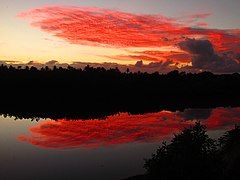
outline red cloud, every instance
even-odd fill
[[[191,62],[192,56],[189,54],[185,52],[167,51],[157,51],[150,50],[146,51],[140,51],[132,52],[132,54],[130,55],[120,55],[108,57],[110,58],[120,60],[135,60],[140,61],[138,60],[153,62],[164,62],[168,61],[170,66],[170,64],[172,65],[180,63],[187,63]],[[174,65],[172,70],[170,67],[166,72],[176,69],[176,68]],[[160,72],[164,72],[160,69],[159,68]]]
[[[207,25],[206,23],[201,21],[211,15],[208,13],[204,13],[196,14],[179,18],[169,18],[159,14],[155,15],[140,14],[136,14],[106,9],[87,7],[51,6],[45,6],[47,7],[36,8],[17,15],[22,18],[30,19],[32,26],[39,28],[44,31],[52,34],[71,43],[77,44],[97,46],[106,46],[127,48],[132,47],[145,47],[149,48],[154,47],[171,46],[175,46],[187,38],[201,38],[210,40],[217,52],[225,52],[230,51],[237,54],[240,53],[240,30],[224,30],[201,28]],[[153,56],[143,53],[121,57],[119,54],[119,59],[127,59],[125,58],[152,61],[162,61],[163,58],[173,58],[170,60],[181,62],[189,62],[189,57],[184,58],[189,53],[183,53],[179,55],[175,54],[171,55],[167,54],[163,54],[162,56]],[[191,27],[191,23],[195,23],[196,27]],[[201,22],[198,21],[200,18]]]
[[[46,7],[34,9],[20,14],[19,17],[29,17],[33,20],[32,25],[40,28],[44,31],[51,33],[72,43],[81,44],[90,44],[97,45],[101,44],[113,46],[128,47],[162,46],[162,45],[166,44],[165,39],[166,34],[169,30],[175,34],[182,34],[183,28],[172,23],[173,20],[159,15],[139,15],[106,9],[94,8],[66,7],[52,6],[54,7]]]
[[[123,55],[113,56],[110,58],[121,60],[141,60],[153,62],[160,62],[166,60],[164,57],[152,56],[146,55],[148,54],[141,53],[137,54],[136,52],[136,55]],[[164,54],[165,53],[161,54],[164,55]]]
[[[18,137],[19,140],[28,142],[36,146],[44,148],[64,148],[85,147],[90,148],[95,147],[106,146],[136,142],[148,142],[161,141],[169,137],[173,134],[190,125],[194,123],[192,120],[196,120],[200,117],[190,117],[177,112],[175,113],[166,111],[162,111],[157,113],[151,113],[143,115],[129,115],[125,113],[108,117],[106,120],[87,120],[69,121],[65,120],[51,121],[44,121],[35,126],[30,128],[31,136],[22,135]],[[229,109],[219,108],[212,110],[209,116],[202,122],[208,126],[208,130],[226,129],[230,127],[235,123],[240,123],[240,108]]]
[[[48,6],[46,7],[38,8],[19,14],[19,17],[26,18],[30,18],[32,21],[32,25],[63,39],[71,43],[81,44],[106,45],[121,47],[157,47],[176,44],[184,38],[182,37],[202,37],[209,38],[216,47],[222,49],[232,49],[233,45],[239,45],[240,37],[239,30],[225,30],[209,29],[193,28],[186,24],[185,25],[181,24],[179,19],[170,18],[160,15],[154,15],[136,14],[106,9],[96,8],[69,7],[65,6]],[[188,19],[203,19],[209,16],[209,13],[190,15]]]
[[[154,58],[162,60],[160,61],[165,60],[173,60],[175,62],[182,62],[180,63],[190,62],[191,60],[191,55],[188,54],[184,52],[168,51],[169,52],[165,51],[164,52],[162,51],[145,51],[141,52],[137,52],[146,56],[154,57]]]

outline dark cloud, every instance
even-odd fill
[[[211,116],[212,110],[213,109],[186,109],[182,112],[178,112],[177,114],[181,117],[186,120],[203,120],[207,119]]]
[[[21,63],[20,62],[20,61],[6,60],[0,60],[0,65],[5,65],[12,64],[10,65],[15,64]]]
[[[178,68],[178,63],[171,60],[160,61],[156,62],[151,62],[145,65],[142,60],[138,60],[135,64],[121,64],[109,62],[99,63],[81,62],[65,63],[61,63],[55,60],[53,60],[43,63],[32,61],[25,63],[4,61],[0,61],[0,64],[11,65],[16,67],[21,66],[23,67],[28,66],[33,66],[37,68],[41,68],[47,66],[53,69],[53,66],[67,68],[65,67],[71,66],[75,68],[79,68],[83,69],[88,65],[95,68],[98,67],[103,67],[107,69],[114,68],[112,69],[118,68],[121,72],[125,72],[127,68],[132,72],[139,72],[137,71],[152,73],[154,72],[167,73],[171,71],[176,70],[188,72],[193,72],[210,71],[214,73],[227,73],[240,72],[240,66],[238,58],[239,54],[233,53],[235,52],[230,52],[219,54],[215,52],[212,45],[210,41],[204,40],[187,39],[179,44],[179,47],[183,50],[188,53],[191,58],[192,66],[189,65],[185,66],[179,66]]]
[[[192,56],[192,68],[195,69],[214,72],[215,73],[227,73],[240,72],[240,65],[236,58],[235,59],[232,55],[230,56],[227,54],[223,54],[215,52],[212,43],[208,40],[207,40],[186,39],[185,41],[181,42],[178,44],[181,49],[191,54]]]
[[[237,55],[236,53],[236,58],[240,64],[240,53],[238,53]]]
[[[135,65],[135,67],[142,67],[143,65],[143,61],[141,60],[142,61],[137,61]]]
[[[100,63],[81,62],[65,63],[61,63],[55,60],[52,60],[45,63],[36,62],[34,61],[30,61],[27,63],[11,63],[4,61],[0,62],[0,64],[9,65],[16,67],[20,66],[24,68],[24,67],[29,66],[29,67],[33,66],[39,69],[43,67],[48,66],[49,68],[53,68],[53,66],[66,68],[69,66],[79,69],[83,69],[88,65],[95,68],[100,67],[105,67],[103,68],[108,69],[112,68],[113,69],[117,68],[122,72],[126,72],[127,68],[132,72],[139,72],[137,71],[152,73],[157,71],[163,73],[167,73],[171,71],[176,69],[176,67],[172,61],[168,61],[152,62],[148,64],[144,64],[143,61],[137,61],[135,65],[129,64],[130,65],[125,64],[121,64],[108,62]]]
[[[37,67],[42,66],[42,64],[38,62],[34,61],[29,61],[28,64],[27,62],[25,66],[32,66]],[[20,65],[21,65],[21,64],[20,63]]]
[[[45,65],[48,66],[55,66],[59,64],[58,61],[54,60],[53,60],[46,62]]]
[[[189,52],[190,54],[199,55],[211,55],[215,52],[214,51],[213,47],[210,41],[208,40],[200,40],[190,39],[186,39],[188,40],[179,43],[179,47],[183,50]]]

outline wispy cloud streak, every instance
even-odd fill
[[[179,19],[170,18],[159,14],[155,15],[137,14],[130,13],[113,10],[89,7],[79,7],[57,6],[48,6],[30,10],[19,14],[18,16],[24,18],[28,18],[32,21],[32,25],[41,29],[44,31],[51,33],[72,43],[81,44],[106,45],[124,47],[155,47],[171,45],[175,44],[180,41],[186,36],[193,36],[210,38],[217,47],[221,49],[227,49],[235,44],[240,42],[240,35],[239,31],[233,30],[221,30],[213,29],[193,28],[187,23],[183,24]],[[199,19],[203,19],[211,15],[208,13],[204,13],[202,14],[195,14],[188,17],[189,21],[195,21]],[[234,44],[229,44],[230,40]]]

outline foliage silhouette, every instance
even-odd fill
[[[182,110],[185,108],[212,108],[222,106],[239,106],[240,102],[240,86],[237,85],[240,83],[240,77],[239,73],[215,75],[209,72],[205,72],[197,74],[187,73],[175,71],[165,74],[154,73],[150,74],[141,72],[133,73],[128,70],[121,72],[117,69],[105,69],[100,67],[96,68],[87,66],[83,69],[76,69],[69,66],[68,68],[56,67],[51,68],[46,67],[39,69],[32,67],[17,67],[1,65],[0,68],[1,99],[0,104],[0,113],[10,115],[16,116],[20,118],[34,118],[32,117],[59,119],[60,118],[69,118],[74,119],[83,118],[102,118],[120,112],[140,113],[151,112],[156,112],[163,109],[172,110]]]
[[[220,151],[219,151],[223,166],[222,169],[223,176],[227,178],[225,179],[239,179],[240,175],[239,169],[240,165],[240,126],[238,126],[236,125],[234,129],[231,130],[226,132],[223,136],[219,138],[219,141]]]
[[[198,122],[194,126],[183,130],[180,134],[175,135],[168,146],[164,141],[162,145],[157,151],[156,154],[153,154],[151,159],[146,160],[144,167],[145,167],[148,173],[154,177],[160,177],[163,179],[171,179],[175,178],[186,179],[197,179],[213,178],[218,175],[218,165],[216,153],[217,149],[216,146],[216,142],[212,139],[206,134],[206,128]]]
[[[218,141],[210,138],[206,133],[206,127],[202,125],[198,122],[193,126],[185,129],[180,133],[174,136],[170,143],[163,142],[161,146],[157,149],[156,153],[151,155],[153,156],[149,159],[146,159],[144,166],[147,171],[145,175],[136,176],[134,177],[128,178],[128,180],[154,179],[161,179],[165,180],[172,179],[219,179],[225,180],[226,179],[234,180],[239,178],[240,172],[239,174],[240,146],[240,127],[235,125],[235,128],[226,132],[223,136],[218,139]]]

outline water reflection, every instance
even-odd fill
[[[163,111],[156,113],[151,113],[140,115],[130,115],[126,113],[122,113],[108,117],[104,120],[76,120],[72,121],[61,119],[57,121],[49,120],[40,122],[36,125],[29,128],[29,135],[19,135],[18,140],[27,142],[33,145],[43,148],[74,148],[78,147],[93,148],[110,146],[136,142],[142,143],[151,142],[156,142],[168,139],[172,134],[177,132],[199,120],[203,122],[207,127],[209,131],[218,130],[224,130],[229,129],[233,125],[240,122],[240,108],[217,108],[215,109],[188,109],[182,112],[176,111],[177,112]]]

